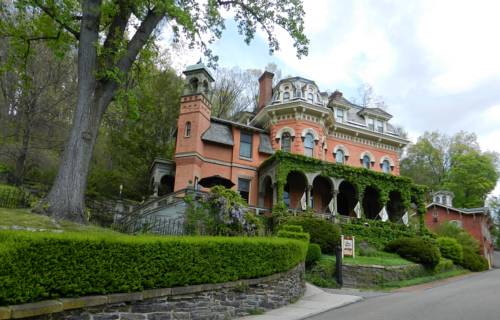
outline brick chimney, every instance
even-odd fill
[[[266,71],[260,76],[259,81],[259,90],[258,105],[257,112],[261,110],[267,103],[269,103],[272,97],[272,82],[274,75],[273,73]]]
[[[342,98],[343,95],[342,92],[341,92],[337,90],[336,90],[331,94],[330,99],[330,100],[333,99],[338,99]]]

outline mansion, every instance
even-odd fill
[[[278,203],[284,203],[290,210],[304,210],[309,207],[319,213],[350,216],[360,216],[360,211],[368,218],[376,219],[383,208],[391,221],[398,222],[417,197],[409,179],[399,177],[399,157],[408,140],[401,136],[390,123],[392,116],[381,108],[362,107],[350,102],[339,91],[329,94],[320,90],[314,81],[299,77],[284,78],[273,86],[273,74],[265,71],[259,79],[258,108],[253,112],[245,112],[238,115],[238,120],[231,121],[211,116],[210,92],[214,79],[209,70],[201,63],[187,67],[185,71],[186,86],[181,100],[175,153],[173,161],[157,159],[153,165],[151,182],[155,197],[189,188],[208,192],[205,181],[217,179],[240,193],[251,207],[269,209]],[[372,181],[381,181],[390,187],[382,188]],[[408,185],[409,192],[401,192],[401,185]]]

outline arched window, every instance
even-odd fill
[[[390,163],[389,160],[385,159],[384,161],[383,159],[382,166],[382,171],[385,173],[390,173],[391,169]]]
[[[343,164],[345,160],[345,154],[343,150],[339,149],[338,149],[335,154],[336,163]]]
[[[290,94],[287,90],[285,93],[284,91],[283,97],[283,101],[286,101],[290,99]]]
[[[289,132],[286,132],[282,134],[281,141],[281,150],[287,152],[291,152],[291,136]]]
[[[305,136],[304,141],[304,153],[306,156],[313,157],[314,145],[314,137],[311,133],[307,133]]]
[[[191,135],[191,122],[187,121],[189,122],[186,122],[185,127],[185,135],[183,136],[187,137],[190,137]]]
[[[362,164],[364,168],[368,169],[370,168],[371,160],[369,156],[368,155],[364,155],[362,159]]]
[[[312,103],[313,101],[313,94],[311,93],[309,93],[307,97],[307,100]]]

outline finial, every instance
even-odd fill
[[[197,64],[201,64],[202,63],[202,59],[200,58],[198,62],[197,63]]]

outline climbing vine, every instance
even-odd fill
[[[379,200],[382,205],[386,205],[389,199],[389,196],[392,191],[396,191],[400,193],[402,202],[405,207],[409,208],[412,202],[417,206],[416,211],[422,215],[426,212],[425,201],[427,191],[427,187],[413,183],[411,179],[404,177],[386,174],[369,170],[364,168],[358,168],[340,164],[331,163],[308,157],[301,155],[293,154],[280,151],[276,151],[276,153],[265,161],[261,166],[261,169],[275,162],[278,164],[276,168],[276,179],[278,199],[283,199],[283,192],[287,181],[287,177],[290,172],[295,171],[307,173],[319,172],[321,176],[337,178],[341,178],[352,184],[356,189],[360,202],[364,192],[367,187],[375,188],[379,193]]]

